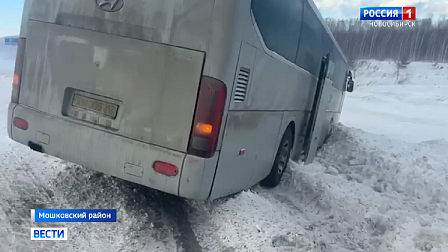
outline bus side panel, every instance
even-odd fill
[[[327,78],[325,83],[322,100],[323,104],[321,104],[325,107],[326,113],[326,118],[321,127],[321,131],[319,135],[319,147],[323,145],[325,141],[329,136],[331,132],[331,128],[333,124],[337,124],[339,121],[341,111],[341,107],[344,93],[336,88],[335,85],[341,86],[340,83],[335,84],[334,81]]]
[[[243,18],[248,15],[239,6],[246,1],[235,0],[216,0],[213,10],[213,17],[211,23],[211,27],[205,63],[203,71],[203,75],[209,76],[221,80],[227,87],[226,111],[224,111],[217,148],[217,150],[220,150],[222,144],[223,134],[225,126],[229,104],[231,99],[233,84],[235,76],[235,70],[237,67],[241,43],[241,35],[243,31],[240,26]]]
[[[262,50],[264,49],[257,49],[257,58],[255,62],[255,70],[247,99],[244,110],[271,110],[284,112],[284,116],[282,120],[282,126],[278,135],[277,144],[278,145],[289,123],[294,122],[295,127],[294,134],[294,148],[292,152],[292,158],[297,160],[301,152],[306,129],[316,87],[316,78],[309,73],[300,68],[289,63],[285,60],[279,57],[273,57]]]
[[[325,111],[321,121],[318,121],[315,130],[316,131],[318,130],[318,134],[314,134],[318,137],[318,148],[322,146],[326,139],[330,131],[330,123],[336,109],[337,112],[337,107],[332,106],[334,105],[335,92],[334,94],[335,90],[330,79],[326,78],[325,80],[324,87],[322,93],[321,102],[320,106],[322,106],[322,111]]]
[[[237,101],[235,94],[238,82],[234,82],[232,89],[229,89],[229,110],[222,141],[221,152],[210,198],[212,199],[246,189],[255,184],[268,175],[271,169],[280,139],[283,134],[284,130],[291,121],[283,120],[286,113],[288,117],[297,119],[295,132],[297,140],[304,127],[303,119],[311,108],[316,80],[312,75],[280,57],[265,52],[256,32],[250,13],[250,1],[240,1],[237,16],[233,19],[236,25],[232,33],[233,40],[228,37],[224,38],[231,44],[224,49],[229,52],[228,56],[222,55],[227,62],[227,67],[222,69],[232,70],[232,80],[237,79],[241,69],[241,62],[246,62],[250,71],[249,83],[245,89],[244,100]],[[217,67],[209,68],[210,54],[213,50],[209,51],[204,72],[211,72]],[[253,61],[254,67],[249,66],[253,56],[247,52],[255,49],[256,53]],[[239,54],[239,64],[234,66],[231,59]],[[242,49],[239,53],[234,50],[237,44]],[[242,150],[246,151],[243,155],[239,155]]]
[[[31,8],[33,0],[25,0],[24,3],[24,8],[23,8],[21,24],[20,31],[20,35],[18,35],[22,38],[24,38],[26,37],[28,21]]]
[[[331,127],[330,123],[335,124],[339,123],[339,119],[341,111],[341,107],[344,95],[344,93],[336,88],[334,87],[334,83],[333,81],[333,85],[329,87],[327,92],[329,93],[328,103],[327,112],[329,127]]]
[[[343,98],[344,93],[335,88],[335,87],[332,86],[328,88],[329,97],[328,102],[327,111],[333,113],[340,113],[341,111],[341,101]]]
[[[254,84],[250,89],[247,101],[242,109],[247,110],[280,111],[310,111],[312,106],[313,97],[316,87],[316,78],[306,71],[281,58],[274,58],[267,54],[261,49],[257,49],[257,54],[255,62],[255,68],[252,82]]]
[[[270,172],[280,139],[290,121],[286,122],[283,120],[286,112],[289,116],[294,115],[298,119],[295,126],[304,128],[303,119],[311,107],[312,99],[309,94],[315,91],[314,79],[309,73],[289,64],[284,63],[282,59],[275,58],[257,48],[253,68],[249,67],[253,55],[247,51],[252,51],[253,47],[243,43],[240,55],[236,80],[232,92],[231,102],[222,144],[221,151],[211,197],[212,199],[246,189],[255,184],[267,176]],[[235,95],[238,88],[241,66],[248,68],[249,72],[249,80],[246,87],[239,96]],[[300,135],[303,131],[299,128],[295,133]],[[240,150],[244,152],[240,156]]]
[[[178,196],[190,199],[201,200],[205,200],[209,197],[212,186],[214,176],[219,156],[219,152],[216,152],[212,158],[206,159],[197,157],[190,155],[186,155],[185,159],[183,164],[181,177],[179,183],[179,191]]]
[[[258,182],[258,173],[263,173],[265,177],[269,172],[271,164],[277,143],[277,137],[280,126],[283,113],[280,111],[243,111],[239,110],[240,106],[244,106],[245,102],[248,98],[250,87],[253,84],[252,79],[254,72],[254,63],[257,52],[256,48],[243,42],[241,44],[237,67],[237,71],[233,70],[233,90],[229,90],[231,94],[230,107],[228,113],[223,136],[220,156],[212,191],[211,198],[219,197],[234,193],[247,188]]]
[[[266,177],[269,174],[277,147],[277,137],[281,124],[283,112],[279,111],[229,111],[225,132],[213,187],[210,199],[213,199],[235,193],[248,188],[260,181],[254,178]]]

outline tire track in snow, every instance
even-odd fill
[[[114,178],[74,165],[33,152],[20,146],[15,146],[16,153],[6,150],[0,151],[3,162],[0,166],[0,234],[0,251],[32,252],[37,251],[154,251],[202,251],[189,222],[185,201],[145,187]],[[71,209],[69,208],[117,209],[119,223],[30,223],[30,209],[42,209],[40,208]],[[68,227],[70,243],[57,243],[53,242],[37,243],[29,240],[30,227],[43,227],[46,226]]]
[[[22,157],[13,152],[5,149],[2,153],[2,163],[0,166],[1,180],[0,207],[1,211],[0,216],[0,221],[4,234],[0,236],[0,251],[16,251],[20,252],[31,251],[46,251],[42,248],[42,244],[38,244],[30,240],[30,227],[35,226],[43,227],[55,225],[48,223],[31,223],[30,218],[30,209],[44,208],[53,201],[51,191],[40,178],[32,172],[29,165],[21,161]],[[44,245],[47,249],[52,248],[57,251],[58,245],[54,242],[48,242]],[[31,158],[31,162],[38,161],[35,156],[32,155],[27,158]]]
[[[189,221],[185,200],[149,188],[111,177],[74,165],[68,165],[65,172],[58,175],[57,187],[65,194],[64,198],[71,208],[107,208],[118,209],[118,214],[120,226],[114,229],[124,235],[124,240],[119,245],[122,251],[159,250],[167,251],[198,252],[202,251],[196,238]],[[128,247],[134,247],[136,250],[129,250]],[[76,188],[84,188],[78,192]],[[158,243],[152,245],[148,243]]]
[[[187,204],[185,200],[171,195],[165,195],[166,198],[161,200],[162,207],[166,213],[170,216],[171,223],[175,230],[174,238],[176,239],[178,246],[183,248],[185,252],[201,252],[202,250],[193,231],[192,226],[188,219]]]

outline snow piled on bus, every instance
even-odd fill
[[[31,150],[10,140],[6,132],[6,118],[11,89],[13,62],[10,56],[0,63],[0,140],[0,251],[223,251],[282,251],[339,252],[352,251],[405,252],[448,252],[448,177],[448,142],[440,135],[417,131],[411,127],[403,127],[409,136],[421,135],[411,141],[385,129],[388,123],[405,124],[409,122],[422,122],[419,129],[434,130],[434,126],[446,125],[448,117],[434,119],[425,109],[431,109],[435,114],[447,105],[448,92],[425,90],[417,84],[397,86],[393,77],[383,78],[381,83],[360,84],[352,94],[347,94],[342,123],[335,128],[332,136],[319,152],[315,163],[306,166],[292,162],[280,186],[270,190],[257,186],[243,192],[211,202],[197,202],[181,199],[95,172]],[[65,208],[118,209],[118,223],[31,223],[29,210],[36,208]],[[68,227],[68,242],[30,242],[30,227]],[[444,90],[447,76],[446,69],[434,69],[430,63],[411,63],[407,71],[417,68],[427,69],[428,81],[421,83],[427,85],[435,83]],[[408,103],[420,104],[421,110],[414,115],[409,111],[406,120],[398,115],[405,112]],[[365,79],[379,71],[360,67],[356,79]],[[355,126],[356,120],[349,120],[350,116],[375,123],[376,127]],[[385,70],[388,64],[383,62],[366,62]],[[396,121],[390,119],[394,113],[398,114]],[[417,77],[409,77],[410,84]],[[379,113],[390,115],[382,117]]]

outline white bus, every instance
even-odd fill
[[[103,173],[185,198],[200,200],[214,199],[239,192],[260,182],[269,188],[278,185],[290,158],[297,160],[301,158],[307,163],[312,161],[317,149],[331,132],[331,125],[338,122],[345,92],[354,88],[343,54],[312,0],[30,0],[26,0],[19,42],[11,101],[8,116],[8,133],[10,138],[33,149]]]

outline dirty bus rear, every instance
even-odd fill
[[[298,0],[294,8],[268,0],[77,0],[26,0],[25,4],[8,118],[8,133],[10,138],[31,148],[109,175],[183,197],[200,200],[217,198],[241,191],[261,181],[268,186],[277,186],[291,153],[298,157],[303,151],[312,161],[313,149],[321,145],[329,130],[330,122],[337,122],[342,104],[344,92],[346,66],[344,58],[312,2]],[[311,15],[320,27],[320,33],[329,50],[320,50],[317,56],[310,47],[302,53],[296,40],[287,42],[288,46],[295,47],[294,59],[286,57],[269,46],[264,29],[271,29],[263,16],[271,8],[273,17],[279,19],[289,18],[288,22]],[[319,69],[339,71],[339,79],[319,81]],[[326,66],[322,58],[330,49],[340,56],[332,67]],[[313,60],[308,69],[295,62],[295,56]],[[334,88],[336,80],[341,88]]]

